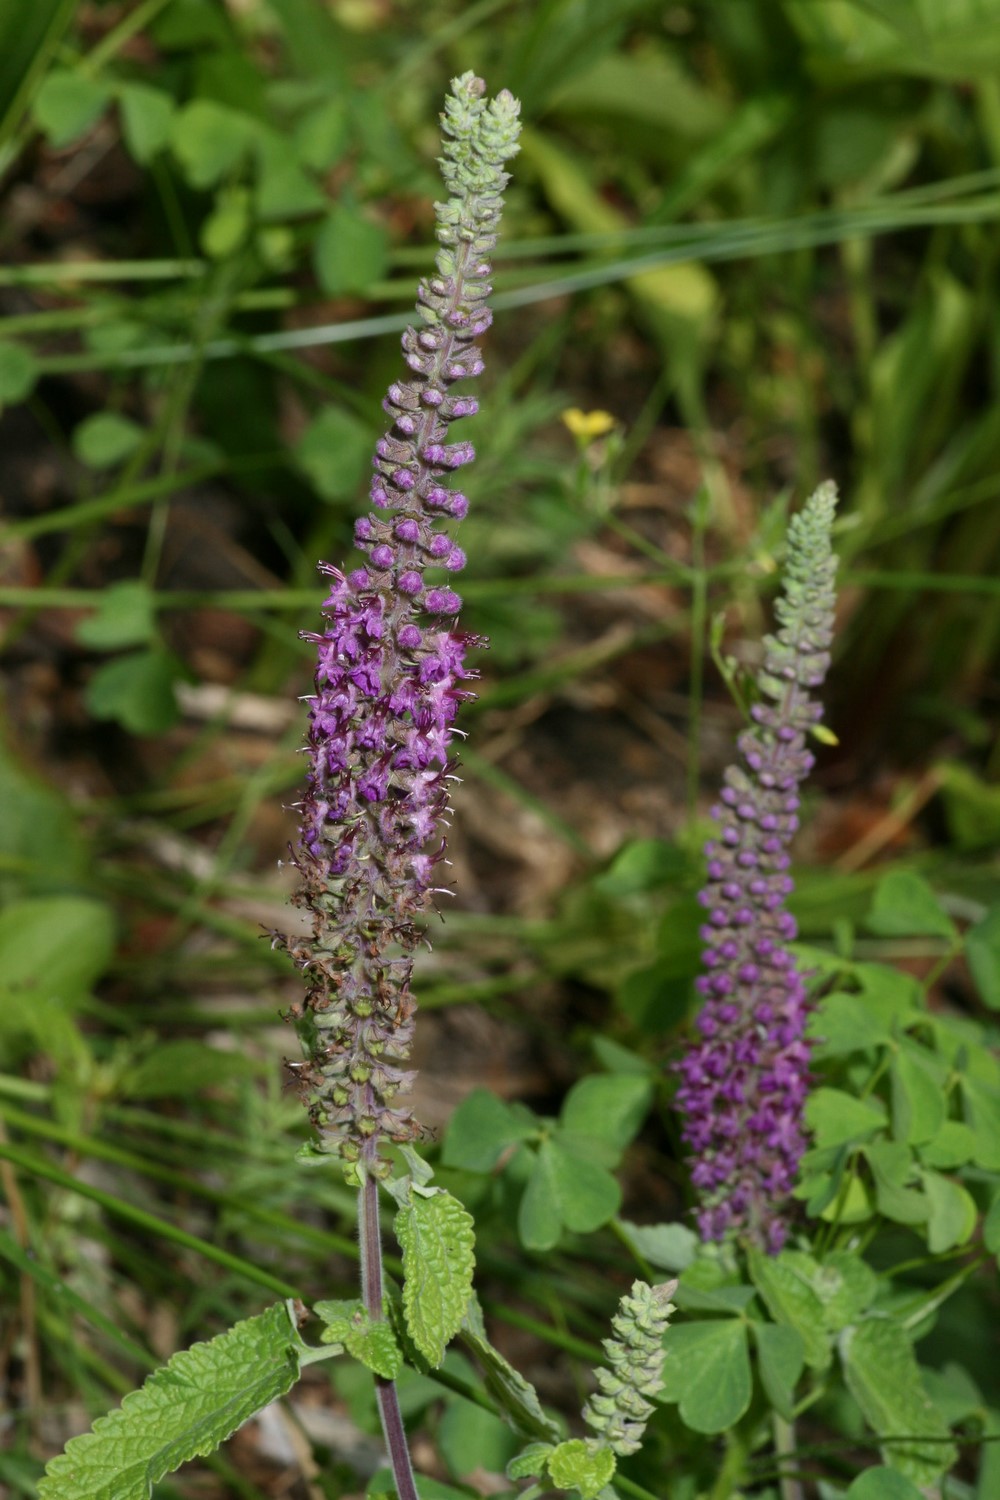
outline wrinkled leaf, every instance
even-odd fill
[[[120,1408],[97,1421],[91,1431],[70,1441],[64,1453],[50,1462],[38,1486],[39,1500],[149,1500],[153,1484],[191,1458],[210,1454],[247,1419],[292,1388],[298,1377],[300,1345],[285,1304],[277,1304],[263,1314],[239,1323],[218,1337],[177,1354],[139,1389],[126,1396]]]
[[[473,1220],[464,1207],[451,1195],[440,1190],[428,1198],[414,1194],[408,1205],[395,1216],[395,1232],[403,1252],[403,1305],[407,1329],[418,1350],[434,1369],[441,1364],[446,1346],[458,1330],[469,1305],[475,1261]]]

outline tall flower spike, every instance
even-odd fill
[[[476,400],[451,388],[484,369],[476,341],[488,328],[491,264],[508,176],[502,164],[518,151],[518,104],[506,90],[487,102],[484,83],[470,72],[454,80],[441,122],[447,138],[440,166],[450,197],[437,205],[437,272],[420,283],[417,305],[425,326],[405,330],[401,345],[411,376],[390,386],[384,405],[392,424],[377,444],[370,495],[376,510],[356,523],[355,537],[367,563],[348,575],[323,563],[320,569],[332,580],[323,633],[304,635],[317,649],[315,692],[309,701],[308,770],[295,862],[303,880],[294,901],[312,914],[311,937],[283,940],[309,985],[299,1029],[309,1058],[300,1075],[323,1152],[342,1158],[349,1181],[386,1174],[379,1143],[410,1141],[419,1130],[404,1102],[413,1075],[402,1066],[409,1054],[415,1005],[410,989],[413,951],[420,937],[414,919],[431,901],[436,866],[445,853],[439,827],[449,808],[451,726],[474,672],[464,663],[467,649],[481,643],[455,625],[461,599],[445,582],[426,579],[427,568],[458,572],[466,560],[443,524],[465,516],[469,502],[450,482],[453,472],[475,457],[470,443],[448,441],[450,423],[477,410]]]
[[[711,810],[718,831],[706,846],[708,882],[699,899],[709,912],[701,933],[706,974],[696,982],[705,1002],[696,1022],[700,1035],[676,1066],[682,1082],[676,1097],[700,1202],[698,1222],[703,1239],[718,1240],[733,1234],[776,1254],[788,1234],[783,1209],[805,1147],[803,1111],[809,1084],[805,986],[788,947],[796,935],[796,923],[785,905],[792,888],[789,848],[798,825],[799,787],[814,763],[805,741],[822,716],[822,705],[812,696],[826,678],[833,627],[835,558],[829,545],[837,489],[824,483],[790,523],[783,595],[775,605],[779,631],[765,639],[765,662],[757,678],[761,699],[752,710],[753,725],[739,737],[740,763],[727,771],[719,804]]]
[[[618,1312],[611,1322],[616,1337],[603,1340],[610,1368],[598,1368],[594,1373],[600,1389],[589,1398],[583,1410],[583,1419],[621,1457],[639,1451],[644,1430],[654,1405],[652,1399],[662,1387],[661,1373],[665,1355],[662,1339],[675,1306],[669,1301],[679,1284],[675,1280],[653,1287],[641,1281],[634,1282],[630,1294],[621,1299]]]

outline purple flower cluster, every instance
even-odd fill
[[[312,913],[312,936],[286,945],[309,983],[300,1029],[310,1059],[300,1073],[323,1150],[342,1159],[351,1180],[384,1173],[379,1141],[406,1142],[418,1132],[409,1109],[394,1102],[413,1077],[403,1066],[412,1037],[411,955],[420,937],[414,919],[427,905],[445,845],[438,835],[449,806],[452,725],[473,673],[465,663],[466,650],[479,642],[455,627],[461,599],[445,581],[428,581],[428,568],[457,574],[466,558],[442,524],[465,517],[469,502],[449,481],[475,455],[470,442],[448,442],[450,423],[479,409],[473,396],[452,394],[454,383],[479,375],[484,366],[475,341],[489,328],[490,267],[507,179],[502,163],[517,151],[518,105],[506,91],[487,103],[482,82],[470,73],[454,81],[442,121],[447,136],[441,168],[451,196],[437,210],[437,273],[421,282],[418,297],[424,328],[407,328],[401,343],[411,377],[391,386],[384,404],[392,426],[377,443],[370,497],[377,510],[356,522],[355,541],[367,556],[365,565],[348,575],[322,564],[333,585],[325,603],[326,629],[306,636],[318,649],[314,696],[310,699],[309,767],[296,860],[303,882],[296,901]]]
[[[758,677],[761,699],[752,710],[753,725],[738,738],[741,762],[727,771],[719,803],[712,811],[718,832],[706,847],[708,884],[699,896],[708,916],[701,932],[705,973],[696,983],[705,1001],[696,1023],[700,1036],[676,1066],[682,1082],[676,1097],[692,1162],[691,1175],[700,1199],[698,1222],[703,1239],[718,1240],[733,1234],[776,1254],[788,1234],[783,1210],[805,1147],[803,1108],[809,1085],[809,1049],[804,1034],[807,1015],[806,987],[787,945],[796,937],[796,923],[785,905],[792,888],[789,847],[799,824],[799,787],[814,763],[805,741],[822,717],[822,705],[811,696],[826,678],[833,624],[835,560],[829,543],[837,492],[830,484],[821,487],[790,524],[783,596],[775,605],[780,628],[776,637],[766,637],[764,665]]]

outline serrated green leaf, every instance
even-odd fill
[[[577,1489],[583,1500],[594,1500],[611,1480],[616,1468],[615,1455],[609,1447],[594,1440],[572,1439],[561,1443],[550,1453],[547,1464],[549,1476],[557,1488],[565,1490]]]
[[[745,1322],[739,1318],[722,1318],[712,1320],[671,1325],[664,1336],[666,1355],[663,1371],[663,1386],[656,1400],[679,1403],[681,1419],[693,1431],[710,1434],[723,1431],[733,1426],[747,1410],[753,1392]]]
[[[560,1428],[543,1410],[535,1388],[489,1342],[478,1301],[473,1294],[460,1333],[463,1342],[479,1363],[487,1390],[510,1425],[523,1436],[539,1439],[547,1447],[561,1438]]]
[[[108,102],[109,92],[104,85],[78,71],[57,69],[52,71],[45,77],[33,99],[32,112],[36,124],[54,147],[60,148],[69,144],[94,124]]]
[[[927,1395],[909,1336],[899,1323],[887,1318],[873,1318],[845,1330],[839,1344],[846,1382],[871,1428],[879,1435],[914,1438],[912,1442],[892,1442],[882,1454],[884,1463],[905,1475],[918,1486],[931,1486],[955,1462],[956,1450],[946,1440],[921,1444],[919,1438],[948,1439],[948,1427]]]
[[[473,1220],[465,1208],[451,1195],[440,1190],[429,1198],[415,1196],[395,1216],[395,1232],[403,1252],[403,1304],[407,1328],[418,1350],[433,1368],[440,1366],[447,1344],[459,1329],[470,1302],[475,1261]]]
[[[764,1389],[773,1408],[787,1420],[792,1420],[794,1405],[794,1388],[801,1374],[804,1363],[804,1348],[801,1336],[796,1329],[786,1325],[761,1323],[752,1320],[750,1325],[758,1355],[758,1367]]]
[[[813,1284],[818,1270],[817,1262],[810,1256],[794,1250],[783,1250],[779,1256],[768,1256],[751,1249],[748,1259],[749,1273],[775,1322],[795,1329],[802,1339],[805,1360],[813,1369],[824,1370],[832,1360],[829,1342],[823,1331],[824,1313],[823,1304]]]
[[[164,1368],[154,1373],[139,1390],[126,1396],[120,1408],[95,1422],[92,1431],[72,1440],[63,1454],[51,1461],[38,1485],[39,1500],[149,1500],[153,1484],[188,1460],[211,1453],[245,1421],[292,1387],[299,1376],[299,1341],[286,1306],[282,1303],[210,1340],[175,1355]]]
[[[102,650],[110,650],[147,643],[155,637],[155,601],[151,590],[139,580],[126,580],[109,586],[101,592],[96,611],[77,626],[76,637],[83,645]]]
[[[133,159],[141,165],[147,165],[168,144],[175,107],[172,97],[162,90],[139,83],[129,83],[122,86],[119,96],[123,133],[126,146]]]
[[[548,1455],[553,1451],[553,1443],[532,1443],[508,1463],[505,1475],[512,1480],[538,1476],[543,1473]]]
[[[593,1076],[581,1079],[569,1090],[560,1113],[560,1127],[568,1133],[593,1139],[609,1158],[606,1162],[603,1155],[599,1158],[605,1165],[614,1166],[627,1145],[634,1139],[648,1111],[653,1089],[652,1080],[645,1076],[621,1073]]]
[[[912,872],[895,870],[884,875],[877,886],[868,924],[871,930],[882,936],[932,936],[954,941],[957,935],[953,922],[941,906],[931,887],[918,875]]]
[[[975,1201],[962,1185],[934,1171],[924,1170],[922,1174],[923,1185],[928,1204],[927,1234],[929,1251],[934,1255],[968,1242],[979,1218]]]
[[[858,1319],[874,1299],[878,1285],[874,1271],[856,1253],[836,1251],[826,1256],[822,1264],[817,1267],[812,1284],[823,1306],[824,1326],[833,1332],[837,1332]]]
[[[389,1322],[372,1320],[361,1299],[346,1301],[324,1301],[314,1305],[313,1311],[326,1325],[320,1337],[321,1343],[337,1345],[374,1373],[386,1379],[396,1379],[403,1366],[403,1357]]]

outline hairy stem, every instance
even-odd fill
[[[359,1229],[362,1298],[371,1321],[380,1321],[384,1319],[382,1251],[378,1209],[378,1183],[373,1177],[366,1175],[360,1188],[358,1223]],[[375,1376],[376,1397],[398,1500],[419,1500],[397,1393],[394,1381]]]

